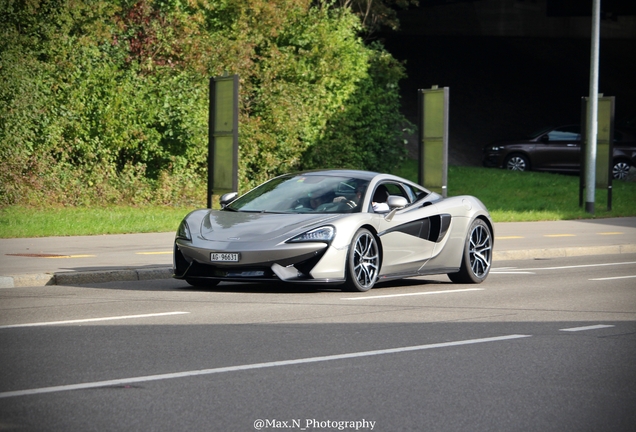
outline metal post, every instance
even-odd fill
[[[596,176],[595,178],[596,162],[597,132],[598,88],[599,60],[600,22],[600,0],[593,0],[592,23],[591,52],[590,77],[589,90],[589,102],[587,116],[587,142],[585,160],[586,197],[585,210],[589,213],[594,213],[595,191]]]
[[[430,90],[418,90],[419,161],[418,166],[418,178],[419,184],[430,190],[439,193],[445,198],[447,195],[448,147],[449,89],[445,87],[441,89],[437,86],[433,86]]]
[[[215,193],[220,193],[238,191],[238,119],[239,109],[238,105],[239,85],[239,75],[229,76],[226,72],[224,75],[210,79],[209,129],[208,156],[208,190],[207,202],[208,208],[212,208],[212,198]]]
[[[214,78],[209,78],[209,100],[208,123],[208,148],[207,165],[208,169],[207,184],[207,208],[212,209],[213,205],[212,198],[213,200],[213,193],[214,175],[213,171],[214,161],[214,115],[216,95],[215,92],[215,83]]]

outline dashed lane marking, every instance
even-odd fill
[[[18,253],[14,254],[6,254],[6,256],[14,256],[18,257],[37,258],[58,259],[79,258],[95,257],[97,255],[90,255],[86,254],[78,255],[63,255],[59,254],[37,253]]]
[[[408,346],[388,349],[358,352],[288,360],[206,369],[136,377],[57,386],[23,390],[4,392],[0,392],[0,398],[4,398],[76,390],[97,388],[144,382],[215,374],[268,368],[273,367],[314,363],[337,360],[366,357],[380,355],[419,351],[423,350],[502,341],[531,337],[531,335],[511,335],[431,344],[414,346]]]
[[[58,256],[54,256],[46,257],[44,258],[53,259],[59,259],[78,258],[87,258],[96,257],[96,255],[91,255],[85,254],[87,255],[76,255]]]
[[[155,252],[136,252],[136,254],[141,255],[158,255],[171,254],[174,252],[172,251],[159,251]]]
[[[485,290],[482,288],[471,288],[469,289],[450,290],[438,291],[421,292],[398,294],[385,295],[369,296],[359,297],[345,298],[341,298],[341,300],[369,300],[385,298],[400,297],[423,295],[442,294],[464,292]]]
[[[612,280],[625,279],[636,278],[636,275],[630,275],[628,276],[621,276],[602,278],[598,278],[588,279],[591,281],[603,281]]]
[[[109,317],[85,319],[73,320],[60,321],[48,322],[30,323],[0,326],[0,329],[28,327],[49,326],[54,325],[79,324],[93,322],[130,319],[154,317],[188,314],[191,312],[182,312],[179,311],[175,312],[171,312],[148,314]]]
[[[576,332],[580,331],[597,330],[595,329],[610,328],[615,326],[613,325],[608,325],[598,324],[600,325],[595,325],[580,327],[570,328],[564,329],[560,329],[560,331]]]
[[[593,264],[579,265],[563,266],[547,267],[527,268],[522,270],[550,270],[573,269],[580,268],[603,267],[612,266],[627,265],[631,265],[636,264],[636,260],[631,262],[625,262],[605,263]]]

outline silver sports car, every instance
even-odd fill
[[[232,192],[221,197],[221,210],[202,209],[193,211],[184,218],[177,231],[174,248],[174,276],[196,286],[213,286],[222,281],[279,281],[301,283],[341,284],[348,291],[368,291],[379,281],[434,274],[447,274],[454,283],[481,283],[488,275],[492,263],[493,224],[486,208],[477,198],[470,196],[445,198],[405,179],[392,175],[350,170],[324,170],[283,175],[270,180],[241,196]]]

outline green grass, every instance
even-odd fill
[[[487,206],[495,222],[555,220],[636,216],[636,183],[619,181],[613,182],[613,196],[612,211],[607,211],[607,191],[596,191],[595,214],[591,214],[579,207],[579,178],[575,176],[532,172],[512,172],[504,170],[475,167],[462,167],[450,166],[448,174],[448,196],[475,195]],[[180,221],[192,208],[160,207],[156,206],[136,207],[63,208],[36,209],[15,206],[0,209],[0,238],[89,235],[175,231]],[[395,174],[417,181],[417,162],[411,160]]]
[[[613,181],[612,211],[607,211],[608,194],[606,190],[596,190],[595,211],[592,215],[579,206],[579,184],[580,180],[578,176],[536,172],[516,172],[491,168],[449,166],[448,175],[447,196],[472,195],[477,197],[488,207],[494,222],[507,222],[555,220],[636,216],[636,182]],[[409,161],[397,174],[417,182],[417,161]]]
[[[14,238],[60,236],[158,232],[176,231],[181,219],[193,208],[181,208],[152,206],[144,207],[113,207],[93,208],[77,207],[38,209],[14,206],[0,209],[0,238]]]

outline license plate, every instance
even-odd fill
[[[211,261],[214,262],[238,262],[240,258],[240,254],[238,253],[213,253],[215,252],[211,253]]]

